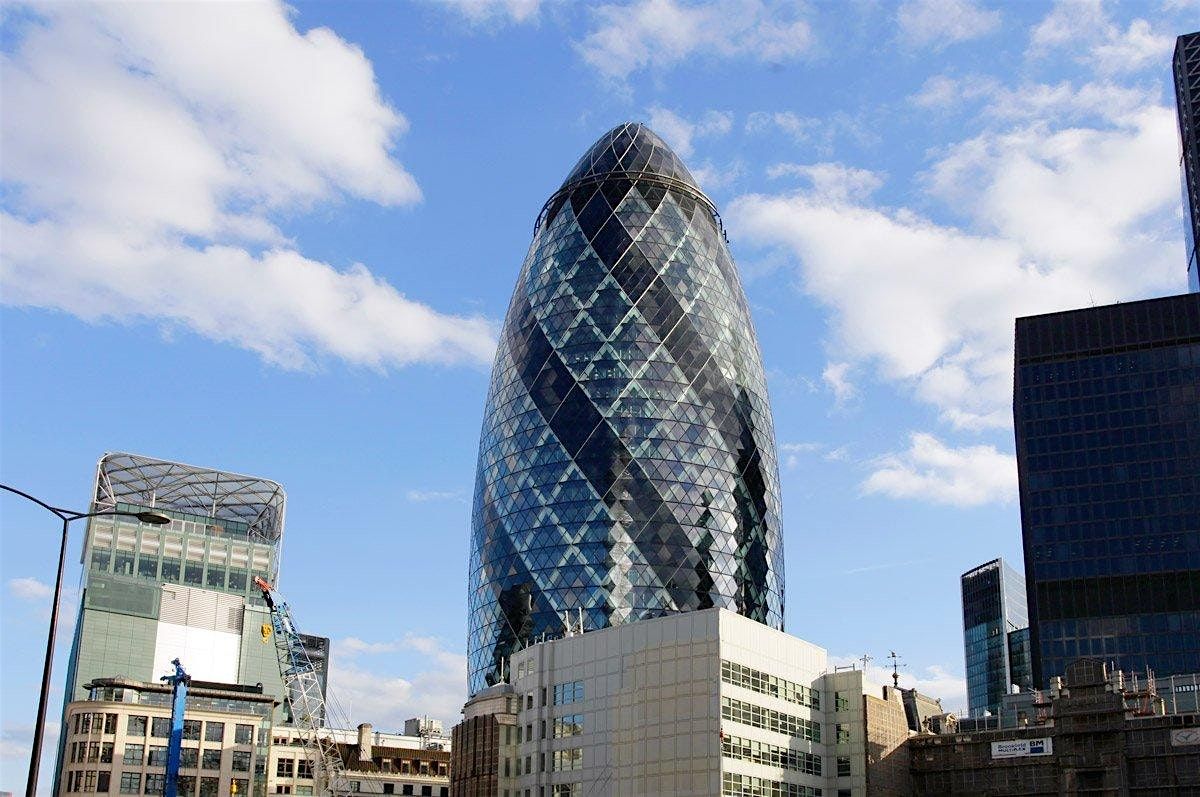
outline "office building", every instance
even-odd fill
[[[772,421],[762,363],[747,303],[715,209],[675,154],[652,132],[640,124],[622,124],[604,135],[587,151],[540,212],[500,337],[484,414],[477,474],[469,571],[468,669],[471,694],[499,681],[508,656],[532,641],[562,634],[568,625],[596,629],[682,612],[720,606],[777,629],[783,627],[784,587],[779,488]]]
[[[72,702],[65,712],[62,737],[65,751],[61,776],[56,783],[55,793],[163,794],[172,712],[172,687],[159,682],[145,682],[127,678],[101,678],[83,685],[88,697]],[[266,793],[266,767],[271,739],[271,717],[277,700],[258,686],[192,681],[185,708],[178,794],[182,797],[215,797],[227,795],[262,795]]]
[[[1178,37],[1173,58],[1173,72],[1177,104],[1177,114],[1182,147],[1180,165],[1185,222],[1188,285],[1191,292],[1200,292],[1200,263],[1196,245],[1200,238],[1200,31]]]
[[[969,731],[916,735],[906,743],[912,778],[912,794],[918,797],[958,794],[1023,797],[1086,794],[1123,795],[1192,795],[1200,793],[1200,713],[1170,713],[1152,681],[1133,682],[1096,659],[1081,659],[1066,666],[1064,682],[1052,690],[1019,696],[1033,698],[1020,722],[995,729],[974,728]]]
[[[350,795],[371,794],[422,795],[426,797],[447,797],[449,791],[450,741],[429,723],[418,720],[406,720],[406,732],[402,734],[375,731],[371,723],[360,724],[357,729],[329,729],[322,731],[333,739],[346,771]],[[314,793],[314,763],[305,747],[300,731],[292,727],[275,727],[266,770],[268,794],[310,795]]]
[[[860,669],[832,669],[824,649],[724,609],[712,608],[616,626],[535,644],[512,655],[511,683],[500,683],[475,695],[464,711],[466,720],[455,728],[451,791],[452,797],[547,795],[783,795],[797,797],[905,794],[909,766],[903,746],[910,734],[901,690],[869,683]]]
[[[1017,319],[1014,412],[1034,686],[1044,689],[1074,658],[1094,656],[1123,670],[1166,676],[1200,671],[1200,294],[1190,294]]]
[[[107,678],[124,678],[150,684],[174,670],[170,662],[177,657],[195,680],[228,684],[263,685],[266,695],[277,701],[275,721],[287,721],[287,708],[270,630],[270,615],[251,579],[256,575],[277,579],[286,500],[281,486],[272,481],[123,453],[108,453],[98,463],[89,511],[137,511],[152,509],[171,518],[169,525],[148,525],[126,516],[91,517],[84,536],[80,609],[67,670],[65,711],[89,697],[89,684]],[[64,746],[60,741],[57,772],[61,774]]]
[[[1024,578],[1014,569],[1001,559],[995,559],[961,575],[964,638],[969,712],[972,717],[996,711],[1004,695],[1016,689],[1027,690],[1033,688],[1029,670],[1028,621]]]

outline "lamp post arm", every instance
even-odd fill
[[[41,506],[54,514],[64,520],[73,520],[78,513],[52,506],[37,498],[25,492],[5,484],[0,484],[0,489],[13,493]]]

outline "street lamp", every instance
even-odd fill
[[[46,509],[62,520],[62,532],[56,581],[54,591],[44,665],[27,782],[26,797],[35,797],[39,773],[41,752],[53,659],[62,584],[64,576],[69,524],[80,519],[101,516],[122,516],[133,517],[144,523],[155,525],[169,524],[172,520],[163,513],[150,510],[135,512],[113,510],[84,513],[52,506],[33,496],[7,485],[0,484],[0,489],[18,495]]]

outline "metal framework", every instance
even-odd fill
[[[261,577],[255,577],[255,585],[259,587],[270,610],[279,669],[292,710],[293,720],[301,735],[305,749],[314,766],[314,793],[338,796],[350,795],[350,787],[345,767],[336,743],[330,734],[321,732],[327,715],[326,704],[315,668],[293,620],[288,604],[272,595],[273,587]]]
[[[97,508],[111,509],[120,504],[128,504],[196,515],[247,524],[250,540],[278,545],[283,533],[286,498],[283,487],[274,481],[125,453],[106,453],[98,462],[94,501]]]

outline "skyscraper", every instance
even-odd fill
[[[66,702],[87,699],[89,682],[120,677],[155,683],[172,669],[170,661],[179,657],[192,677],[201,681],[264,686],[266,693],[282,700],[284,694],[273,643],[263,629],[270,629],[270,616],[252,579],[255,574],[276,581],[284,525],[285,497],[282,486],[272,481],[124,453],[108,453],[98,463],[90,511],[155,509],[173,519],[169,525],[153,526],[122,516],[105,516],[89,519],[81,558],[84,566],[80,607],[67,674]],[[286,720],[286,707],[276,713],[276,721]]]
[[[1015,685],[1024,690],[1032,688],[1028,666],[1028,621],[1024,578],[1002,559],[995,559],[964,573],[961,578],[964,636],[969,712],[972,717],[981,716],[986,712],[997,713],[1003,696]]]
[[[1043,688],[1076,657],[1095,656],[1126,671],[1152,669],[1158,676],[1200,671],[1200,294],[1190,294],[1017,319],[1014,412],[1034,684]]]
[[[1200,293],[1200,265],[1197,244],[1200,239],[1200,31],[1178,37],[1173,60],[1173,70],[1177,102],[1177,113],[1182,145],[1180,166],[1184,205],[1189,290]]]
[[[473,694],[496,680],[508,655],[543,634],[556,637],[581,617],[586,630],[719,605],[779,629],[783,623],[783,561],[778,480],[772,421],[761,359],[746,300],[715,209],[682,163],[660,138],[641,124],[623,124],[606,133],[584,155],[543,208],[505,320],[486,403],[478,464],[469,577],[469,687]]]

